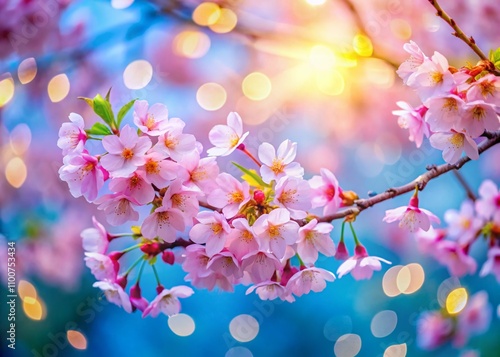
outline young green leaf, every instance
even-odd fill
[[[119,111],[117,115],[117,126],[119,127],[122,121],[124,116],[127,114],[130,109],[134,104],[137,99],[133,99],[122,107]]]
[[[106,101],[110,102],[110,95],[112,87],[111,86],[107,93],[105,97]]]
[[[105,125],[101,123],[97,122],[91,128],[86,130],[87,134],[92,135],[111,135],[112,133],[110,129]]]
[[[114,121],[114,115],[111,106],[112,105],[99,94],[94,98],[93,102],[93,106],[95,113],[101,117],[111,128],[116,127],[116,123]]]
[[[85,97],[78,97],[78,99],[84,100],[92,109],[94,108],[93,105],[93,99]]]
[[[266,184],[262,179],[257,173],[255,170],[251,170],[244,167],[234,162],[231,163],[234,165],[239,169],[246,175],[250,176],[253,180],[256,183],[261,187],[270,187],[270,185]]]

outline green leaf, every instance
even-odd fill
[[[78,99],[84,100],[92,109],[94,108],[93,105],[93,99],[85,97],[78,97]]]
[[[86,130],[87,133],[91,135],[111,135],[112,133],[110,129],[105,125],[101,123],[98,122],[94,124],[90,129]]]
[[[270,187],[270,185],[266,184],[262,179],[257,173],[255,170],[251,170],[244,167],[234,162],[231,163],[236,166],[239,169],[246,175],[250,176],[259,186],[264,187]]]
[[[116,127],[116,125],[114,121],[114,115],[111,106],[111,104],[106,100],[99,94],[94,98],[93,103],[94,112],[98,115],[111,127]]]
[[[133,99],[122,107],[119,111],[117,117],[117,126],[119,127],[122,121],[124,116],[127,114],[130,109],[134,104],[137,99]]]
[[[107,93],[105,97],[106,101],[110,102],[110,95],[112,87],[111,86]]]
[[[500,47],[495,50],[496,51],[491,50],[489,55],[490,59],[491,62],[496,63],[500,61]]]
[[[152,257],[150,260],[149,258],[149,263],[150,265],[154,265],[155,264],[157,260],[157,256]]]

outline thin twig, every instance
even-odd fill
[[[473,201],[475,201],[477,197],[476,196],[469,185],[466,181],[461,173],[457,170],[453,170],[453,172],[455,176],[459,182],[463,187],[466,192],[469,199]]]
[[[402,186],[389,189],[383,193],[379,194],[368,199],[364,199],[356,200],[354,206],[348,208],[334,214],[318,218],[318,221],[329,222],[338,219],[344,218],[350,215],[357,215],[362,211],[377,204],[392,198],[402,195],[415,189],[415,185],[418,185],[419,190],[423,190],[427,183],[433,179],[442,175],[452,170],[459,170],[463,165],[471,160],[469,157],[462,157],[455,165],[445,164],[437,166],[433,166],[429,167],[429,171],[419,176],[414,180]],[[490,133],[492,137],[482,142],[478,147],[478,152],[480,154],[495,145],[500,143],[500,131]]]

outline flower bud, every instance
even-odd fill
[[[126,286],[128,281],[127,276],[128,275],[124,275],[120,277],[119,276],[116,280],[116,282],[119,286],[120,285],[124,290]]]
[[[353,191],[340,191],[340,195],[339,195],[342,200],[342,206],[352,206],[355,202],[355,200],[359,199],[359,196]]]
[[[164,250],[162,254],[162,260],[166,263],[172,265],[173,265],[175,261],[175,257],[174,253],[170,250]]]
[[[358,257],[367,257],[368,255],[366,248],[363,245],[359,244],[355,246],[355,255]]]
[[[348,252],[344,242],[342,241],[340,241],[337,247],[336,254],[335,252],[334,258],[338,260],[346,260],[348,257],[349,259],[349,252]]]
[[[264,192],[260,190],[255,190],[253,196],[254,200],[260,205],[264,203],[266,198]]]

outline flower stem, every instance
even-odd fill
[[[353,227],[352,222],[349,222],[349,224],[351,231],[352,232],[355,244],[357,246],[361,245],[361,244],[358,238],[357,237],[357,236]]]
[[[155,278],[157,282],[158,286],[161,286],[161,284],[158,273],[156,269],[155,265],[151,265],[152,268],[155,276]]]
[[[137,259],[127,270],[124,275],[127,276],[143,259],[144,261],[144,255],[143,255]]]
[[[140,268],[137,280],[137,284],[138,284],[142,275],[143,270],[146,262],[146,260],[143,260]]]
[[[262,165],[259,160],[246,149],[246,147],[239,149],[242,151],[251,159],[260,167],[262,166]]]
[[[300,266],[304,266],[305,268],[305,265],[301,258],[300,257],[298,253],[296,253],[296,257],[298,258]]]
[[[341,227],[341,231],[340,242],[344,242],[344,237],[345,225],[346,221],[343,221]]]
[[[142,246],[142,244],[138,243],[140,244],[137,244],[133,246],[127,248],[122,251],[122,253],[126,253],[133,250],[138,248]]]

